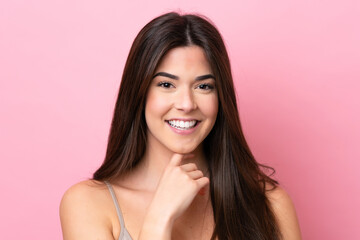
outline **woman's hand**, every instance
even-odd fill
[[[188,155],[174,154],[166,168],[164,170],[151,203],[149,206],[144,222],[143,228],[139,236],[143,236],[143,230],[148,231],[146,230],[156,231],[161,235],[161,239],[170,239],[173,222],[189,207],[198,192],[209,183],[209,179],[203,175],[202,171],[198,170],[196,165],[194,163],[190,163],[181,165],[181,161],[186,158],[190,158],[195,155],[190,154]]]
[[[192,163],[181,165],[181,161],[185,158],[190,158],[194,155],[188,155],[174,154],[168,165],[165,169],[159,183],[150,207],[156,209],[161,213],[160,216],[165,216],[174,221],[177,218],[189,207],[194,198],[201,188],[205,187],[209,183],[209,179],[203,175],[202,171],[198,170],[196,164]]]

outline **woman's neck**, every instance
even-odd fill
[[[172,151],[162,146],[153,146],[148,144],[144,155],[141,160],[133,170],[127,174],[127,181],[134,189],[146,191],[151,192],[155,191],[165,168],[174,154]],[[198,166],[196,167],[203,172],[206,177],[208,175],[207,166],[208,166],[201,146],[197,146],[199,147],[192,152],[191,152],[195,157],[182,160],[181,165],[188,163],[194,163]]]

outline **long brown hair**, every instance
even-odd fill
[[[214,73],[219,99],[219,109],[215,125],[203,144],[209,167],[211,200],[213,207],[215,226],[212,238],[227,239],[268,240],[280,240],[280,232],[269,202],[266,196],[266,183],[274,187],[278,184],[261,170],[264,168],[268,168],[256,162],[245,140],[240,123],[229,59],[221,35],[211,22],[203,16],[193,15],[182,15],[172,12],[158,17],[149,22],[139,33],[135,39],[130,51],[124,70],[116,104],[108,141],[106,156],[102,166],[93,174],[93,179],[102,181],[116,178],[135,166],[142,159],[146,146],[146,124],[144,116],[144,110],[147,91],[156,68],[164,55],[171,49],[178,47],[194,45],[202,47]]]

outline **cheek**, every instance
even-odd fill
[[[207,98],[205,101],[205,99],[201,101],[201,107],[203,114],[210,118],[214,118],[214,122],[217,116],[218,110],[218,100],[217,95],[213,95],[215,96],[211,96],[211,98]]]
[[[151,116],[155,116],[159,115],[160,116],[165,113],[168,108],[168,101],[167,101],[162,97],[158,94],[154,94],[153,92],[149,92],[146,102],[145,109],[145,113],[146,119]]]

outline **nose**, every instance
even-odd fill
[[[190,112],[197,108],[197,107],[194,94],[191,89],[181,89],[183,90],[179,90],[176,97],[175,96],[175,101],[174,105],[177,110],[180,110],[186,112],[184,113]]]

